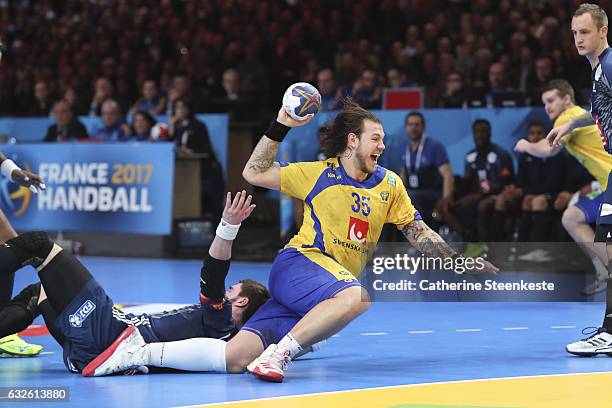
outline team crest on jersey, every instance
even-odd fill
[[[69,315],[69,322],[72,327],[81,327],[83,323],[91,313],[95,310],[96,306],[91,300],[87,300],[74,314]]]
[[[388,185],[392,186],[396,186],[396,178],[394,174],[389,174],[387,179]]]
[[[350,217],[349,223],[349,227],[347,237],[350,240],[357,243],[364,244],[366,240],[369,228],[369,224],[368,222],[354,217]]]
[[[380,195],[383,202],[387,203],[388,202],[389,194],[391,194],[387,191],[383,191],[385,192],[381,192]]]
[[[335,166],[333,162],[331,161],[330,161],[326,163],[327,167],[331,169],[331,170],[335,170]]]

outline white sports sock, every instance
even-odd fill
[[[287,335],[283,337],[279,343],[278,343],[276,351],[282,353],[283,355],[286,349],[290,352],[289,357],[293,359],[296,356],[304,350],[297,341],[293,337],[290,332]]]
[[[210,338],[194,338],[179,341],[159,343],[151,343],[146,346],[150,349],[150,360],[147,365],[170,368],[189,371],[215,371],[226,372],[226,366],[225,349],[227,343],[222,340]]]

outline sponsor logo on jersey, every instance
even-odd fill
[[[389,198],[389,194],[391,194],[387,191],[385,191],[380,193],[381,199],[383,202],[387,203]]]
[[[350,217],[349,223],[349,227],[347,237],[350,240],[357,243],[364,244],[366,240],[369,228],[369,224],[368,222],[354,217]]]
[[[387,180],[388,185],[392,186],[396,186],[396,178],[394,174],[389,174]]]
[[[87,300],[74,314],[69,315],[69,322],[72,327],[81,327],[83,323],[91,313],[95,310],[96,306],[91,300]]]
[[[601,207],[600,215],[603,217],[605,216],[612,215],[612,204],[604,203],[603,203]]]

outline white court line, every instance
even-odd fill
[[[475,328],[476,329],[457,329],[456,332],[479,332],[483,329],[479,329]]]
[[[528,330],[528,327],[506,327],[502,329],[508,331],[519,330]]]
[[[421,330],[419,331],[408,331],[409,334],[427,334],[435,332],[432,330]]]
[[[345,390],[308,393],[283,396],[258,398],[252,399],[230,401],[183,406],[179,406],[174,408],[201,408],[211,406],[220,406],[240,403],[253,402],[257,402],[308,396],[322,395],[343,394],[359,391],[370,390],[382,390],[400,388],[413,388],[421,386],[445,384],[467,383],[480,382],[488,382],[500,380],[521,379],[546,378],[572,376],[579,376],[597,374],[610,374],[604,370],[599,372],[571,373],[536,375],[481,378],[465,380],[460,380],[433,382],[399,385],[361,388]]]
[[[550,329],[571,329],[576,328],[576,326],[551,326]]]
[[[341,337],[337,334],[335,334],[330,337],[336,338],[337,337]]]
[[[365,336],[375,336],[386,335],[389,333],[385,332],[369,332],[365,333],[360,333],[360,335]]]
[[[54,352],[48,351],[42,351],[44,352],[39,353],[39,355],[43,355],[54,354]]]

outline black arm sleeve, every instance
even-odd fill
[[[228,273],[230,264],[230,260],[219,260],[207,254],[201,272],[200,286],[201,300],[204,302],[218,302],[224,298],[225,290],[225,279]]]

